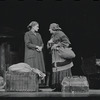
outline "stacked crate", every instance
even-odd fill
[[[19,91],[24,92],[33,92],[34,90],[34,92],[37,91],[38,91],[38,75],[32,72],[22,72],[24,73],[16,72],[6,72],[6,89],[5,87],[6,91],[11,91],[15,92]]]

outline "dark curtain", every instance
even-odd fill
[[[17,63],[18,59],[17,54],[17,52],[15,52],[11,51],[11,47],[12,45],[6,42],[4,42],[0,44],[0,72],[1,76],[3,76],[5,72],[6,70],[7,72],[7,68],[11,65],[15,63]]]

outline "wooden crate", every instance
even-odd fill
[[[16,92],[17,91],[28,92],[29,91],[30,92],[35,91],[33,92],[38,91],[38,75],[34,73],[30,72],[25,73],[15,72],[6,72],[6,76],[5,74],[6,78],[6,86],[5,90],[7,91],[11,91]]]
[[[79,76],[81,77],[77,76],[72,76],[74,77],[65,77],[62,82],[62,92],[67,92],[71,93],[75,92],[78,93],[82,93],[89,92],[89,85],[87,80],[85,76]]]

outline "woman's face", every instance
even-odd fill
[[[36,25],[33,27],[31,28],[34,29],[36,31],[38,31],[39,27],[38,23],[37,25]]]
[[[56,32],[51,29],[49,29],[50,33],[52,33],[52,34]]]

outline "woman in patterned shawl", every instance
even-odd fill
[[[72,65],[73,67],[73,63],[71,59],[65,59],[60,57],[58,53],[58,48],[62,47],[66,47],[68,48],[71,43],[70,42],[68,38],[61,30],[61,29],[58,24],[54,23],[52,23],[51,25],[50,23],[50,27],[49,30],[52,35],[50,40],[48,41],[47,46],[49,48],[51,48],[52,54],[52,66],[53,64],[52,73],[53,71],[52,76],[52,86],[56,88],[55,91],[58,90],[56,91],[61,91],[58,89],[61,89],[61,83],[64,77],[69,76],[67,77],[71,77],[72,76],[71,69]]]

